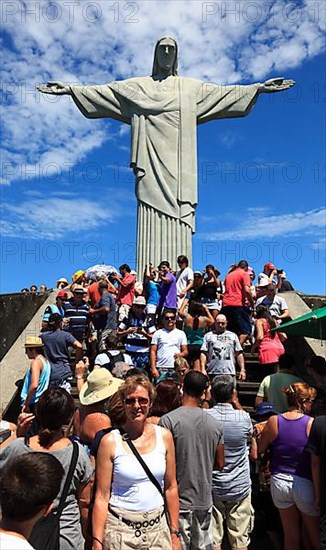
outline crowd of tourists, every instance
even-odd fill
[[[88,280],[82,268],[73,275],[71,284],[65,277],[58,280],[55,303],[46,305],[39,334],[25,336],[25,350],[30,363],[21,391],[21,411],[16,426],[1,420],[1,429],[11,437],[1,439],[0,501],[1,505],[0,550],[34,549],[39,550],[166,549],[220,550],[225,536],[233,550],[248,548],[255,520],[264,526],[273,548],[291,550],[326,548],[326,520],[325,469],[326,413],[325,358],[312,356],[307,369],[309,380],[302,379],[296,372],[296,358],[286,353],[283,344],[287,338],[280,325],[290,319],[290,313],[282,292],[294,289],[284,273],[268,261],[257,278],[245,259],[230,268],[223,281],[216,266],[207,265],[203,271],[192,271],[185,256],[179,255],[177,272],[164,260],[157,268],[148,263],[141,281],[126,263],[117,271]],[[237,384],[248,379],[244,351],[257,352],[264,377],[257,394],[255,412],[250,417],[239,401]],[[79,395],[78,408],[71,394],[75,384]]]

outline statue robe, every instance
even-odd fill
[[[168,259],[174,263],[179,254],[184,254],[191,259],[191,237],[195,230],[195,210],[197,202],[197,135],[196,126],[211,120],[244,116],[248,114],[257,100],[259,84],[244,86],[221,86],[186,77],[170,76],[162,80],[157,80],[151,77],[142,77],[113,82],[106,85],[84,86],[70,86],[71,94],[80,111],[88,118],[100,118],[109,117],[131,125],[131,152],[130,163],[136,177],[136,196],[138,201],[137,268],[140,277],[146,263],[151,262],[156,266],[162,259]]]

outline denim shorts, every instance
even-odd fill
[[[285,509],[294,505],[303,513],[309,516],[319,516],[319,513],[315,507],[314,500],[314,493],[312,481],[308,479],[283,473],[272,474],[271,481],[271,493],[275,506],[280,509]]]

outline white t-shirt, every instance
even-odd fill
[[[181,270],[178,271],[176,275],[176,280],[177,294],[178,296],[183,289],[188,285],[191,280],[192,282],[194,278],[193,271],[190,267],[186,267],[185,269]]]
[[[101,366],[106,365],[109,361],[108,355],[104,352],[98,354],[95,359],[95,365],[97,365]],[[121,352],[123,356],[123,363],[128,365],[132,367],[133,363],[131,358],[129,354],[122,352]],[[114,357],[120,353],[120,350],[109,350],[109,354],[113,357]],[[117,361],[116,365],[122,363],[118,362]]]
[[[229,374],[234,376],[236,373],[235,367],[236,359],[236,353],[243,351],[237,335],[230,331],[226,330],[222,333],[218,334],[213,331],[208,332],[204,337],[203,344],[200,350],[207,353],[207,362],[206,369],[209,374]]]
[[[268,286],[266,285],[270,283],[270,281],[269,277],[266,273],[262,272],[258,274],[258,286]]]
[[[24,539],[17,535],[4,533],[5,532],[0,532],[0,549],[3,550],[34,550],[34,546],[33,548],[26,539]]]
[[[187,345],[187,339],[186,335],[183,331],[176,328],[170,331],[164,328],[163,328],[156,331],[153,336],[151,343],[157,345],[157,351],[156,366],[161,370],[174,369],[174,355],[180,352],[183,345]]]
[[[0,429],[9,429],[10,427],[10,426],[9,422],[5,421],[1,419],[0,422]],[[0,549],[1,550],[1,546]]]
[[[268,307],[270,313],[273,317],[277,317],[281,315],[284,311],[288,309],[288,307],[286,301],[281,297],[277,295],[275,295],[274,299],[270,300],[267,296],[263,296],[257,299],[256,304],[256,309],[259,305],[263,305],[267,307]]]

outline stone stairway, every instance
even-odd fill
[[[254,405],[255,399],[260,383],[267,373],[264,371],[264,367],[259,364],[257,353],[245,353],[245,360],[247,375],[247,381],[243,382],[238,381],[237,385],[239,401],[246,411],[250,413],[254,413]],[[4,412],[3,418],[7,420],[15,423],[20,410],[20,401],[19,397],[22,381],[18,381],[16,384],[16,389],[9,404]],[[76,409],[80,403],[75,379],[73,379],[72,386],[72,390],[71,394],[74,398]]]
[[[237,383],[238,397],[240,402],[244,409],[250,413],[254,412],[255,406],[254,408],[255,399],[260,383],[267,374],[263,366],[259,364],[258,357],[257,353],[244,352],[245,360],[245,364],[247,375],[247,379],[245,382],[239,381]]]

